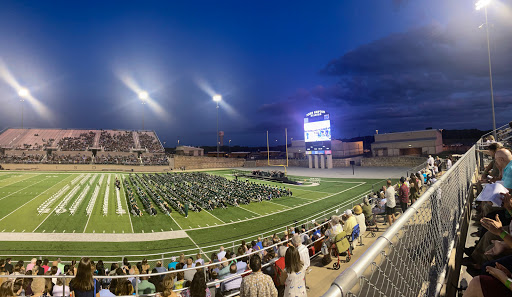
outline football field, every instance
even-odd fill
[[[276,198],[271,200],[196,212],[189,212],[188,218],[174,210],[167,216],[159,208],[153,217],[142,210],[143,216],[130,215],[124,180],[130,176],[126,173],[86,172],[82,173],[52,172],[0,172],[0,236],[11,239],[0,242],[0,255],[140,255],[164,252],[175,254],[183,250],[208,252],[222,245],[230,245],[241,239],[250,239],[260,235],[268,236],[274,233],[282,234],[286,227],[314,220],[318,222],[328,215],[349,208],[355,200],[359,204],[361,195],[384,184],[384,180],[370,179],[340,179],[332,178],[312,179],[303,176],[294,178],[303,181],[304,185],[285,185],[268,181],[250,180],[291,190],[294,195]],[[205,173],[233,179],[232,170],[216,170]],[[142,201],[137,195],[135,202],[140,210],[144,209]],[[116,177],[122,182],[119,192],[115,186]]]

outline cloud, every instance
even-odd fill
[[[333,132],[334,137],[351,137],[355,133],[370,133],[376,129],[382,130],[385,126],[388,132],[421,129],[432,126],[439,128],[487,128],[491,125],[487,46],[484,31],[478,29],[477,25],[454,21],[444,26],[434,24],[400,33],[396,33],[360,46],[328,62],[318,73],[329,81],[335,78],[336,82],[309,89],[300,89],[287,98],[274,103],[261,106],[260,112],[268,112],[274,115],[287,114],[292,118],[319,107],[330,111],[338,128],[338,135]],[[512,43],[510,26],[496,25],[492,30],[492,40],[500,43],[492,52],[493,64],[493,76],[497,124],[511,120],[505,111],[512,109]],[[395,1],[398,5],[404,1]]]

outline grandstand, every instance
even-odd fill
[[[246,265],[249,256],[263,254],[261,249],[270,254],[291,243],[285,232],[292,230],[305,236],[304,242],[308,247],[313,267],[306,279],[312,290],[309,296],[339,297],[346,296],[455,296],[458,278],[461,250],[464,246],[473,198],[472,182],[482,165],[487,165],[487,160],[476,148],[485,149],[491,142],[482,140],[446,171],[435,177],[425,187],[422,196],[403,213],[391,227],[383,226],[379,215],[378,226],[384,233],[375,238],[367,238],[375,231],[367,231],[361,235],[367,246],[357,246],[357,235],[350,234],[349,247],[356,255],[350,263],[342,264],[342,273],[338,276],[336,271],[324,268],[338,263],[336,257],[327,264],[322,262],[325,256],[320,250],[333,223],[327,220],[360,203],[362,197],[371,194],[374,208],[378,208],[379,199],[373,191],[358,192],[349,199],[339,200],[339,194],[364,182],[359,180],[345,181],[344,190],[331,188],[338,185],[339,181],[326,179],[308,179],[310,188],[291,185],[294,193],[301,193],[295,201],[285,198],[267,202],[295,207],[290,203],[302,203],[308,209],[316,209],[314,214],[300,216],[286,209],[282,211],[286,216],[273,216],[269,208],[257,212],[261,218],[247,224],[227,223],[222,227],[226,234],[212,233],[212,229],[207,226],[184,230],[195,241],[182,245],[168,244],[168,252],[154,253],[151,249],[160,244],[157,240],[146,244],[131,242],[125,253],[92,252],[86,243],[82,255],[70,256],[62,252],[50,254],[32,254],[30,245],[17,244],[16,250],[21,250],[17,255],[4,255],[0,258],[11,257],[13,261],[30,259],[33,255],[41,259],[48,258],[52,261],[60,257],[65,264],[86,255],[93,255],[95,261],[101,260],[107,271],[111,263],[118,263],[120,267],[133,267],[133,284],[135,295],[152,296],[139,292],[139,279],[144,278],[142,264],[145,257],[154,269],[152,277],[179,272],[203,271],[207,277],[208,286],[211,291],[222,292],[227,283],[251,273],[250,269],[245,266],[224,277],[215,277],[224,268],[217,265],[236,261]],[[214,184],[218,178],[195,173],[180,176],[186,181],[176,193],[178,197],[166,196],[166,189],[174,188],[170,181],[175,180],[175,174],[145,175],[127,174],[115,175],[127,185],[120,189],[133,193],[134,198],[127,199],[135,204],[146,201],[140,209],[145,215],[133,218],[149,220],[154,207],[156,212],[166,214],[176,210],[182,216],[183,209],[175,203],[184,194],[206,211],[201,220],[208,216],[212,219],[222,219],[233,214],[234,205],[225,208],[213,209],[197,199],[212,189],[227,187]],[[118,191],[112,187],[110,206],[101,199],[97,200],[108,187],[92,187],[99,176],[102,185],[103,176],[96,174],[79,174],[70,182],[76,188],[81,187],[94,197],[87,203],[80,191],[76,191],[76,198],[70,199],[60,208],[56,201],[70,189],[59,191],[38,203],[37,211],[45,215],[53,205],[61,211],[76,212],[87,205],[89,215],[95,204],[110,217],[112,212],[124,218],[134,214],[132,205],[122,203]],[[196,258],[196,254],[201,254],[205,262],[197,267],[186,268],[173,258],[181,255]],[[498,140],[508,146],[512,130],[507,126],[498,130]],[[110,250],[121,235],[96,236],[105,240],[105,249]],[[278,257],[271,259],[263,257],[263,273],[271,273]],[[322,183],[321,193],[327,193],[325,197],[317,199],[306,194],[314,191],[316,183]],[[106,277],[99,273],[93,277],[102,280],[124,279],[128,276],[115,273]],[[298,220],[288,228],[273,223],[266,215],[289,225],[290,220]],[[321,201],[337,201],[323,211],[318,207]],[[134,255],[130,252],[133,247],[146,248],[148,252]],[[238,289],[223,291],[224,296],[239,296]],[[227,252],[227,260],[212,261],[218,254]],[[84,243],[65,243],[73,249],[81,249]],[[177,263],[175,271],[167,271],[155,268],[166,267]],[[423,164],[407,172],[426,171]],[[226,170],[221,174],[227,178],[235,172]],[[121,264],[125,255],[134,262]],[[58,238],[61,234],[50,233],[47,238]],[[378,190],[381,183],[364,189]],[[218,237],[213,243],[206,241],[207,237]],[[109,175],[106,184],[114,184],[111,180],[114,176]],[[58,275],[53,278],[72,278],[73,276]],[[129,132],[117,133],[126,139]],[[326,282],[332,281],[332,286],[327,289]],[[9,233],[3,233],[5,239],[11,237]],[[177,294],[185,289],[175,288]],[[20,278],[36,278],[32,276],[20,276]],[[138,143],[132,132],[133,143]],[[116,151],[103,151],[107,155]],[[254,244],[261,244],[262,248],[256,248]],[[126,155],[134,152],[120,151]],[[257,211],[252,208],[246,209],[252,212]],[[271,183],[257,180],[257,183]],[[259,228],[255,233],[251,228]]]
[[[67,129],[14,129],[7,129],[0,134],[0,163],[35,164],[108,164],[131,165],[149,165],[166,166],[170,163],[165,155],[163,146],[154,131],[101,130]]]

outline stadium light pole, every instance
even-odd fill
[[[144,105],[146,104],[146,100],[149,96],[147,92],[146,91],[142,91],[140,92],[139,92],[138,96],[141,101],[142,107],[142,130],[144,130]]]
[[[222,99],[222,96],[217,94],[213,96],[213,101],[217,102],[216,103],[217,117],[217,157],[219,157],[219,103]]]
[[[487,41],[488,56],[489,72],[490,83],[491,101],[492,112],[493,126],[493,135],[495,140],[497,141],[496,128],[495,111],[494,104],[493,89],[492,74],[491,57],[490,48],[489,33],[488,26],[487,7],[491,2],[491,0],[479,0],[479,1],[475,3],[475,9],[478,10],[484,8],[485,20],[486,33]]]
[[[229,144],[229,155],[231,151],[230,148],[231,138],[228,142]]]
[[[27,98],[28,97],[30,93],[29,93],[28,89],[24,88],[20,88],[22,89],[18,90],[18,96],[20,97],[21,107],[21,127],[23,130],[24,122],[23,114],[24,110],[24,104],[25,98]]]

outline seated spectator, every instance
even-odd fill
[[[168,271],[163,267],[162,260],[161,262],[160,260],[156,262],[155,268],[159,273]],[[149,271],[149,265],[147,265],[148,269]]]
[[[201,253],[197,253],[195,262],[198,263],[196,262],[200,262],[200,265],[204,265],[204,259],[202,259],[202,257]]]
[[[156,292],[156,288],[155,285],[148,281],[149,277],[146,275],[140,277],[140,282],[138,285],[138,294],[141,295],[152,294]],[[145,272],[142,273],[145,274]]]
[[[177,273],[177,280],[174,284],[174,289],[177,290],[181,289],[183,288],[186,281],[184,278],[184,271],[180,271],[178,272]],[[182,267],[178,267],[177,269],[182,269]]]
[[[66,285],[62,278],[57,278],[57,280],[55,286],[53,286],[52,292],[52,296],[56,297],[69,296],[70,296],[70,290],[69,286]],[[47,279],[50,280],[51,282],[51,279]]]
[[[346,210],[343,216],[342,215],[343,227],[343,231],[347,233],[347,234],[351,234],[357,222],[354,216],[353,215],[351,210]]]
[[[42,278],[35,278],[31,283],[31,292],[32,292],[31,296],[36,297],[44,296],[42,295],[44,294],[46,287],[46,283],[44,279]]]
[[[27,265],[26,270],[33,270],[33,269],[36,264],[37,259],[36,258],[32,258],[31,262]]]
[[[252,273],[243,278],[240,288],[240,297],[264,296],[268,296],[277,297],[277,291],[271,278],[261,272],[261,257],[257,254],[253,254],[250,259],[250,266]]]
[[[178,297],[176,293],[172,290],[175,289],[174,280],[173,276],[170,274],[168,274],[164,277],[163,282],[163,290],[161,296],[164,297]]]
[[[191,283],[189,288],[181,292],[181,296],[184,297],[209,297],[211,296],[209,288],[207,287],[205,278],[204,273],[195,273],[194,277]]]
[[[132,283],[132,282],[127,279],[123,279],[118,283],[116,293],[117,296],[128,296],[133,294],[134,293],[134,289]]]
[[[179,262],[176,261],[176,257],[174,255],[172,258],[171,256],[171,261],[168,265],[167,269],[169,270],[174,269],[176,269],[176,266]]]
[[[228,281],[222,283],[221,288],[222,293],[225,295],[229,295],[239,290],[242,281],[242,277],[240,276],[236,277],[237,275],[237,265],[233,263],[229,266],[230,272],[230,273],[227,277],[227,278],[231,278],[235,277],[235,278]]]
[[[217,257],[219,261],[223,258],[225,257],[226,253],[224,250],[224,247],[222,246],[221,245],[219,253],[217,253]]]

